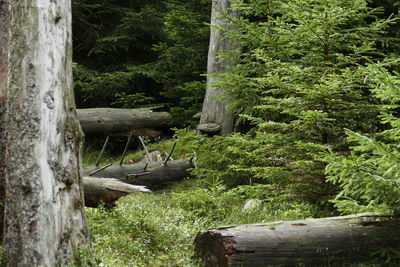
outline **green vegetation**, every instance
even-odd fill
[[[227,190],[222,186],[210,186],[197,180],[187,180],[152,194],[133,194],[123,198],[119,201],[117,207],[111,211],[101,208],[95,209],[87,208],[88,221],[91,233],[95,257],[110,266],[201,266],[193,257],[193,240],[197,233],[205,229],[219,226],[246,223],[258,223],[270,221],[305,218],[321,215],[314,206],[302,202],[290,203],[280,201],[276,198],[270,197],[264,195],[265,186],[239,187],[234,190]],[[264,199],[262,204],[251,209],[243,211],[243,206],[248,199],[253,199],[260,196]]]
[[[190,120],[193,115],[200,111],[205,87],[204,83],[205,78],[200,75],[206,72],[209,29],[210,5],[209,0],[168,0],[125,1],[121,0],[109,1],[73,0],[74,73],[75,91],[78,108],[91,107],[119,107],[132,108],[147,104],[162,103],[168,102],[170,104],[174,125],[182,127],[191,124]]]
[[[153,194],[134,194],[121,199],[114,210],[87,209],[96,257],[109,266],[200,266],[193,256],[192,243],[196,233],[208,228],[224,225],[327,216],[372,211],[399,214],[400,198],[400,122],[399,118],[400,86],[398,1],[338,0],[232,0],[241,13],[241,19],[229,18],[237,27],[224,34],[240,43],[241,51],[218,55],[239,63],[229,71],[219,76],[217,85],[226,89],[231,103],[229,107],[237,119],[234,133],[228,136],[198,136],[190,127],[194,126],[191,116],[200,111],[204,90],[209,29],[210,1],[150,0],[140,2],[74,0],[75,86],[78,107],[136,107],[147,104],[168,102],[176,134],[170,139],[148,144],[150,150],[168,152],[177,141],[174,158],[196,157],[197,168],[192,170],[190,179],[158,190]],[[83,162],[87,165],[95,161],[99,151],[86,148]],[[126,155],[126,162],[137,162],[144,156],[143,150]],[[252,209],[244,211],[242,206],[250,200],[260,200]],[[102,164],[120,161],[110,153],[102,160]],[[380,251],[377,255],[397,258],[396,252]]]
[[[371,76],[371,83],[374,87],[373,90],[377,97],[387,104],[383,106],[383,111],[380,117],[382,124],[388,127],[381,132],[367,135],[361,134],[348,130],[348,138],[352,145],[352,150],[350,155],[341,156],[332,154],[326,158],[329,163],[326,169],[329,181],[340,184],[342,189],[335,199],[334,202],[340,211],[344,213],[354,213],[366,211],[377,211],[390,213],[399,213],[400,191],[400,154],[399,149],[400,127],[400,120],[396,115],[396,109],[400,100],[400,79],[398,74],[394,75],[389,72],[381,66],[373,66],[368,69]]]

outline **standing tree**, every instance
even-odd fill
[[[208,58],[207,73],[207,88],[204,100],[200,122],[198,129],[200,133],[205,132],[217,132],[222,135],[230,134],[233,130],[234,122],[233,114],[227,110],[228,100],[220,99],[226,95],[226,91],[222,88],[215,84],[217,77],[214,75],[223,73],[227,71],[232,62],[221,57],[221,53],[237,50],[237,46],[232,39],[226,37],[225,32],[232,29],[236,26],[226,18],[228,17],[237,18],[239,14],[232,6],[231,1],[227,0],[216,0],[212,2],[212,8],[211,23],[212,27],[210,37],[210,42]]]
[[[5,174],[5,137],[4,122],[6,97],[7,79],[8,53],[8,40],[9,18],[10,20],[9,13],[8,0],[0,0],[0,200],[0,204],[4,203],[4,196]],[[3,230],[4,210],[4,206],[0,205],[0,234],[2,234]]]
[[[88,244],[88,232],[86,228],[80,172],[80,145],[82,138],[80,126],[76,118],[74,98],[72,89],[72,67],[71,12],[70,1],[34,0],[30,1],[10,1],[10,10],[11,14],[8,69],[7,111],[5,115],[5,128],[7,136],[5,223],[4,240],[4,262],[6,266],[54,266],[70,264],[78,255],[79,247]],[[4,93],[4,84],[0,92]]]

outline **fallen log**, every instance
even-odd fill
[[[148,128],[141,128],[137,129],[133,129],[129,131],[121,132],[110,133],[109,136],[113,137],[113,140],[117,139],[118,140],[123,140],[131,134],[135,137],[142,136],[153,139],[161,137],[162,133],[161,130],[152,129]],[[93,137],[104,137],[105,135],[101,134],[103,135],[95,135],[97,136],[90,135]]]
[[[126,134],[124,133],[130,132],[136,129],[151,128],[156,128],[167,124],[171,117],[168,112],[154,112],[150,109],[126,109],[104,108],[90,108],[86,109],[78,109],[77,112],[80,123],[85,136],[104,136],[121,133]]]
[[[115,201],[124,196],[130,193],[145,192],[152,192],[144,186],[140,186],[124,183],[115,179],[107,178],[83,177],[84,193],[85,202],[85,206],[90,207],[96,207],[103,202],[107,208],[111,208],[115,206]]]
[[[178,160],[172,160],[165,163],[165,161],[143,162],[133,164],[121,165],[113,165],[94,174],[97,177],[108,177],[115,178],[125,183],[137,185],[144,185],[153,188],[157,186],[181,180],[189,176],[188,170],[194,166],[191,161],[187,159],[180,159]],[[93,166],[83,167],[82,173],[85,177],[101,168],[99,167]]]
[[[290,221],[284,221],[260,224],[230,226],[207,230],[198,234],[194,242],[196,255],[202,259],[203,265],[207,267],[236,266],[252,267],[275,266],[342,266],[357,263],[364,263],[371,264],[376,259],[372,254],[379,249],[386,248],[400,250],[400,217],[393,217],[375,214],[358,214],[355,215],[317,219]]]

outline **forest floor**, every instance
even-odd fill
[[[269,222],[269,221],[299,219],[315,217],[329,216],[331,214],[322,214],[315,206],[305,203],[287,203],[283,201],[269,201],[265,198],[245,210],[244,206],[250,199],[257,199],[257,191],[253,187],[244,187],[229,189],[217,182],[213,184],[208,181],[192,178],[172,184],[150,193],[131,194],[120,199],[114,209],[108,210],[102,207],[86,209],[94,252],[94,257],[100,266],[155,266],[202,266],[194,257],[193,242],[196,234],[202,230],[226,225]],[[99,152],[91,149],[85,149],[84,158],[84,165],[93,164]],[[172,145],[173,140],[167,140],[150,146],[150,150],[159,150],[167,152]],[[126,156],[126,162],[136,162],[143,156],[145,152],[136,152]],[[105,156],[102,160],[102,164],[119,161],[118,157]],[[177,149],[177,157],[179,158],[181,152]]]

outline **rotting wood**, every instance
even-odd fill
[[[354,215],[316,219],[289,221],[283,221],[260,224],[230,226],[207,230],[198,234],[195,240],[195,247],[196,255],[201,258],[204,266],[209,267],[227,266],[260,267],[267,266],[271,267],[278,266],[341,266],[356,263],[370,263],[375,259],[370,255],[379,248],[400,249],[400,217],[394,217],[376,214],[358,214]]]
[[[168,164],[164,164],[164,161],[148,162],[147,163],[143,162],[118,166],[120,165],[114,165],[106,169],[96,173],[96,177],[100,177],[115,178],[123,182],[135,185],[144,185],[153,188],[165,184],[181,180],[189,176],[189,169],[193,168],[193,164],[187,159],[177,159],[179,160],[169,161]],[[83,175],[87,175],[99,168],[94,166],[83,167]]]
[[[131,132],[135,129],[150,128],[156,128],[167,124],[171,118],[170,114],[166,112],[154,112],[149,109],[126,109],[104,108],[91,108],[87,109],[78,109],[77,111],[79,120],[83,131],[86,136],[104,136],[121,133]]]
[[[128,184],[120,181],[116,179],[109,178],[87,177],[83,177],[84,192],[85,202],[85,206],[90,207],[96,207],[100,205],[100,204],[104,204],[106,208],[111,208],[115,206],[115,202],[120,198],[130,193],[147,192],[152,192],[145,186],[141,186]]]

